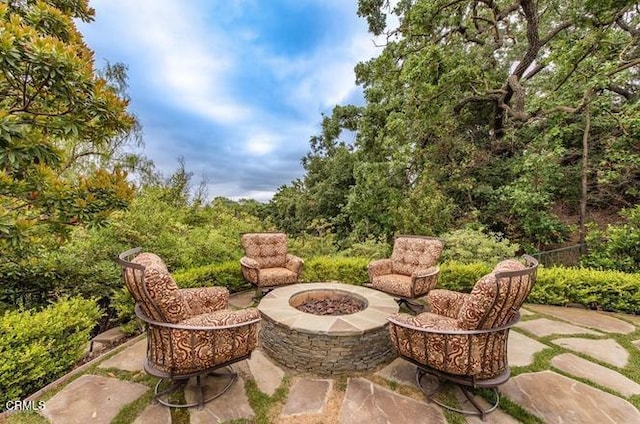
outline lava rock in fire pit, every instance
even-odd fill
[[[366,307],[363,303],[355,299],[348,297],[336,297],[338,298],[314,299],[310,299],[296,307],[299,311],[316,315],[329,315],[333,316],[340,315],[348,315],[362,311]]]

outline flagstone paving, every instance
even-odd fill
[[[142,339],[129,348],[122,351],[116,355],[102,362],[99,366],[101,368],[115,368],[127,371],[143,371],[143,361],[140,359],[145,357],[147,345],[146,339]]]
[[[552,365],[559,369],[575,376],[590,380],[602,386],[616,391],[626,397],[634,395],[640,394],[640,384],[633,381],[618,372],[594,363],[569,353],[556,355],[551,361]]]
[[[617,367],[622,368],[628,364],[629,352],[620,345],[615,340],[609,339],[603,339],[599,340],[580,338],[563,338],[552,340],[553,343],[571,350],[578,352],[583,353],[601,361],[605,362]]]
[[[292,416],[308,414],[318,414],[322,413],[325,406],[333,384],[333,380],[321,379],[312,379],[304,378],[298,380],[292,384],[289,397],[283,409],[282,416]]]
[[[170,409],[165,407],[158,403],[153,403],[146,407],[140,415],[136,419],[133,424],[171,424],[172,420],[171,416]]]
[[[631,358],[637,358],[638,352],[631,354],[613,338],[638,330],[640,324],[638,317],[576,309],[535,305],[527,305],[522,315],[526,317],[509,336],[508,357],[514,376],[499,388],[503,397],[517,404],[546,423],[640,423],[640,412],[628,399],[640,396],[640,382],[621,374]],[[233,367],[239,374],[238,379],[224,395],[206,404],[202,410],[191,407],[188,411],[190,423],[252,422],[256,416],[246,392],[247,381],[251,380],[256,388],[267,396],[273,396],[279,387],[286,387],[288,395],[269,422],[280,423],[342,423],[347,424],[446,423],[444,410],[428,400],[415,384],[415,365],[398,358],[375,372],[341,379],[323,379],[311,376],[288,375],[258,348],[250,360],[237,363]],[[102,361],[99,367],[110,376],[86,374],[69,383],[47,401],[40,413],[52,423],[109,423],[125,405],[133,403],[151,390],[148,386],[114,377],[141,372],[147,342],[142,339],[128,344],[118,352]],[[170,424],[171,418],[170,409],[151,402],[139,412],[135,424]],[[535,372],[523,372],[518,369],[533,364],[537,354],[555,348],[561,352],[550,359],[549,369]],[[487,415],[487,423],[512,423],[518,421],[502,409]],[[237,308],[251,305],[253,293],[245,294],[239,299],[232,299]],[[206,387],[215,390],[222,383],[220,379],[205,378]],[[459,407],[466,409],[467,401],[459,392],[454,392]],[[195,397],[191,382],[184,393],[188,401]],[[466,423],[477,424],[482,422],[476,417],[465,417]],[[640,349],[640,339],[634,343]],[[123,374],[113,370],[129,371]]]
[[[582,327],[545,318],[536,319],[524,321],[521,321],[515,326],[541,337],[554,334],[561,335],[586,334],[601,335],[604,334]]]
[[[403,424],[417,422],[434,423],[446,423],[442,410],[433,404],[417,401],[405,396],[399,395],[364,378],[349,378],[348,385],[340,414],[339,423],[344,424]]]
[[[42,411],[43,415],[55,424],[83,424],[87,423],[106,424],[113,420],[123,406],[134,401],[147,391],[148,387],[141,384],[124,381],[114,378],[92,375],[83,375],[69,384],[60,392],[47,401]]]
[[[541,372],[521,374],[512,378],[500,387],[501,392],[507,397],[540,418],[546,423],[592,423],[631,424],[640,422],[640,411],[626,400],[549,370]]]
[[[627,334],[635,331],[634,325],[609,315],[601,313],[597,311],[593,311],[577,308],[559,308],[554,306],[542,305],[531,305],[529,308],[533,311],[552,316],[574,324],[598,330],[609,333],[620,333]]]

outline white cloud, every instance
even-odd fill
[[[251,110],[233,97],[228,90],[228,80],[235,66],[232,45],[226,34],[214,28],[206,27],[196,10],[198,2],[182,2],[174,0],[116,0],[106,1],[95,1],[94,6],[99,9],[99,13],[112,24],[113,38],[137,53],[154,88],[159,102],[171,103],[183,109],[222,123],[238,122],[250,115]]]
[[[260,156],[265,155],[269,153],[275,149],[277,143],[272,135],[264,134],[258,134],[254,135],[251,135],[247,142],[245,144],[245,151],[250,154],[256,156]]]

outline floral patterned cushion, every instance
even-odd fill
[[[162,318],[163,322],[177,323],[194,315],[189,305],[173,279],[167,270],[154,264],[145,268],[144,279],[145,285],[151,302]]]
[[[248,233],[243,235],[241,241],[246,255],[240,259],[241,269],[245,280],[259,287],[268,287],[296,283],[302,270],[303,262],[301,258],[287,253],[287,236],[283,233]]]
[[[372,278],[370,282],[370,287],[371,287],[389,294],[404,297],[412,297],[411,289],[412,287],[412,280],[410,276],[398,274],[388,274],[375,277]]]
[[[259,318],[259,312],[254,307],[242,310],[234,311],[226,310],[200,315],[184,321],[180,325],[193,326],[193,329],[173,329],[151,326],[149,330],[148,339],[149,344],[147,352],[148,359],[155,369],[171,375],[182,375],[201,372],[249,355],[257,347],[258,333],[258,322],[251,322]],[[242,324],[231,328],[215,328],[238,324]]]
[[[425,270],[431,267],[435,266],[442,252],[443,245],[440,240],[432,238],[402,236],[396,238],[391,258],[392,262],[392,272],[397,274],[410,275],[419,270]]]
[[[286,267],[287,245],[287,236],[283,233],[249,233],[242,235],[241,239],[242,245],[245,251],[246,256],[256,261],[260,268]]]

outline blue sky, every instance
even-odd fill
[[[168,176],[176,169],[179,156],[184,158],[187,170],[194,173],[194,186],[205,176],[210,197],[251,198],[266,202],[280,186],[304,175],[299,161],[309,149],[308,139],[319,132],[322,112],[328,114],[335,104],[362,103],[362,89],[355,85],[354,65],[380,53],[366,29],[366,22],[356,14],[357,0],[92,0],[91,5],[96,11],[95,22],[78,25],[87,43],[95,52],[96,66],[101,67],[107,61],[125,63],[128,67],[131,103],[130,110],[138,115],[144,130],[145,155],[154,161],[159,171]]]

